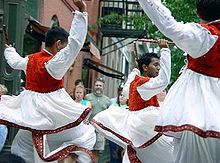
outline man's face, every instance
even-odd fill
[[[152,58],[150,63],[147,67],[146,65],[146,73],[148,77],[154,77],[158,76],[160,68],[160,60],[157,58]]]
[[[103,93],[104,83],[100,81],[96,81],[94,87],[94,92],[98,95],[102,94]]]

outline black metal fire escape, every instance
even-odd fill
[[[108,22],[103,22],[99,23],[98,30],[98,47],[99,47],[101,51],[101,55],[105,55],[110,53],[113,51],[106,52],[106,50],[103,54],[104,49],[106,49],[112,46],[118,45],[118,49],[122,48],[128,44],[130,40],[134,40],[140,38],[144,38],[146,35],[146,31],[143,23],[142,27],[144,27],[144,28],[138,29],[135,27],[134,22],[131,18],[130,20],[129,17],[134,17],[136,16],[140,18],[143,17],[141,16],[145,17],[145,15],[142,9],[139,4],[136,0],[100,0],[99,3],[99,20],[101,20],[112,15],[117,15],[129,18],[127,19],[118,19],[112,20],[112,19]],[[103,48],[102,41],[104,37],[112,37],[117,38],[118,41],[116,41],[109,45]]]
[[[103,0],[99,2],[99,10],[100,8],[99,14],[99,18],[104,18],[109,15],[111,14],[115,14],[127,16],[137,16],[142,17],[140,16],[145,16],[139,4],[136,0]],[[103,37],[109,37],[128,38],[141,38],[145,36],[145,32],[144,29],[142,30],[135,29],[134,25],[132,21],[128,19],[129,20],[115,20],[115,24],[114,22],[110,22],[105,24],[101,24],[99,27],[103,35]]]

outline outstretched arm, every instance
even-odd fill
[[[171,74],[171,60],[170,51],[166,40],[160,40],[159,43],[160,47],[162,48],[160,53],[161,53],[160,63],[161,67],[160,71],[158,76],[154,78],[150,78],[150,80],[137,88],[138,91],[143,100],[148,100],[155,95],[159,93],[166,88],[169,83]]]
[[[215,43],[217,39],[217,36],[211,35],[206,29],[195,23],[188,23],[184,24],[175,20],[171,14],[170,10],[164,6],[161,2],[161,0],[138,0],[140,4],[144,11],[147,15],[162,33],[174,41],[177,46],[190,55],[194,58],[197,58],[207,53],[210,49]]]
[[[74,2],[79,9],[79,11],[75,11],[75,14],[72,22],[70,31],[69,33],[68,42],[67,46],[55,55],[51,60],[47,62],[45,66],[49,74],[56,79],[59,80],[63,77],[79,53],[81,48],[82,48],[87,34],[87,30],[88,18],[87,19],[88,14],[86,12],[86,6],[84,2],[79,0],[75,0]]]
[[[25,72],[26,72],[26,68],[28,59],[27,57],[25,58],[21,57],[16,51],[15,48],[12,47],[8,45],[4,45],[6,46],[5,52],[4,50],[4,55],[7,62],[13,69],[22,70]]]

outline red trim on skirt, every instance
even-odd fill
[[[47,158],[44,158],[43,155],[44,151],[43,140],[43,135],[52,134],[54,134],[62,131],[65,130],[76,127],[77,126],[86,118],[87,118],[88,114],[91,112],[92,108],[88,108],[84,110],[84,111],[77,120],[64,126],[57,128],[53,130],[41,130],[33,129],[29,127],[25,127],[5,120],[0,119],[0,124],[3,124],[7,126],[14,127],[25,130],[31,131],[32,133],[33,142],[40,158],[45,161],[50,161],[61,160],[65,158],[69,155],[69,153],[76,151],[82,151],[88,154],[91,158],[94,163],[94,156],[93,158],[92,152],[85,148],[72,145],[68,146],[61,150],[57,152],[51,156]]]
[[[155,131],[162,133],[171,131],[172,132],[178,132],[187,131],[191,131],[200,136],[200,137],[207,138],[207,137],[220,138],[220,132],[209,130],[205,131],[199,128],[189,124],[185,124],[185,125],[178,126],[172,125],[161,126],[157,125],[155,127]]]
[[[133,146],[134,148],[133,142],[130,140],[117,133],[110,129],[106,127],[101,123],[96,121],[97,120],[92,119],[91,122],[92,123],[96,124],[98,126],[102,129],[111,133],[117,137],[128,145],[127,148],[128,146],[128,155],[130,162],[141,163],[141,162],[138,158],[136,154],[136,151],[131,147]],[[152,138],[143,144],[138,147],[134,147],[137,148],[145,148],[154,143],[157,139],[161,137],[162,135],[163,134],[159,133],[157,134]]]

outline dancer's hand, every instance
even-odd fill
[[[13,47],[11,45],[5,44],[5,47],[8,48]]]
[[[169,48],[168,41],[164,39],[160,39],[159,41],[158,39],[158,43],[160,47],[161,48]]]
[[[73,3],[76,4],[74,5],[78,7],[80,12],[86,12],[87,11],[87,7],[86,3],[82,0],[73,0]]]

